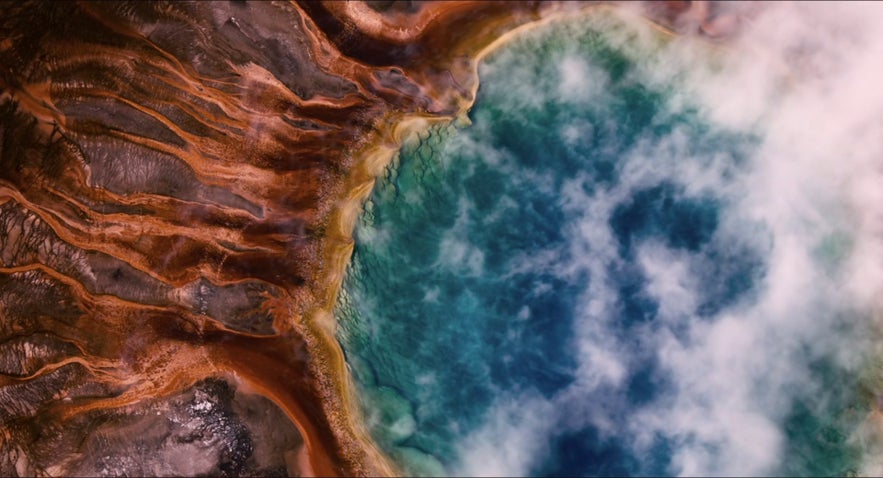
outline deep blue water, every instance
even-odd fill
[[[761,300],[776,239],[769,226],[740,210],[760,133],[735,130],[711,122],[700,107],[678,95],[677,74],[664,81],[647,79],[639,65],[664,45],[657,37],[631,37],[632,26],[608,20],[554,26],[525,35],[487,58],[481,69],[481,87],[467,127],[439,126],[406,146],[378,183],[355,232],[356,248],[338,311],[341,341],[359,388],[376,441],[413,473],[454,474],[491,472],[494,457],[513,465],[502,472],[541,476],[667,474],[684,470],[676,451],[685,447],[707,449],[711,457],[730,442],[713,442],[676,425],[681,396],[692,397],[684,366],[667,351],[700,349],[699,331],[744,313]],[[821,353],[800,371],[834,386],[823,401],[799,385],[784,384],[786,406],[770,405],[770,420],[784,435],[779,474],[838,474],[848,469],[858,456],[845,435],[857,418],[843,414],[849,404],[855,405],[854,383]],[[671,421],[672,425],[637,421],[641,413]]]

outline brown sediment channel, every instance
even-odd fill
[[[522,28],[588,8],[589,3],[557,2],[297,3],[273,2],[107,3],[44,2],[0,3],[0,475],[141,474],[263,474],[390,475],[399,472],[371,442],[354,402],[332,312],[353,246],[352,229],[376,178],[410,134],[464,115],[475,98],[480,57]],[[689,6],[673,2],[652,15],[674,28]]]

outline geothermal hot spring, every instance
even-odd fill
[[[883,284],[883,218],[880,214],[883,106],[883,42],[871,26],[879,14],[851,6],[805,5],[793,10],[771,9],[749,22],[740,38],[719,44],[691,37],[671,37],[635,15],[607,10],[556,20],[520,33],[482,58],[477,99],[464,122],[436,125],[410,138],[376,184],[355,230],[355,249],[337,307],[338,333],[372,437],[407,473],[471,475],[836,475],[878,471],[878,405],[873,397],[880,384],[880,289]]]
[[[105,2],[0,2],[0,476],[836,476],[883,475],[883,17],[883,3],[757,2],[454,2],[327,1]]]

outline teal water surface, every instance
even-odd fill
[[[854,334],[845,318],[861,313],[828,292],[851,241],[848,231],[835,224],[810,230],[793,254],[806,244],[810,290],[798,294],[777,269],[787,240],[778,227],[747,208],[764,134],[761,122],[739,129],[712,121],[700,101],[683,94],[685,75],[675,64],[666,74],[653,74],[649,66],[669,44],[646,27],[606,14],[538,28],[496,51],[480,66],[481,85],[468,127],[438,126],[405,147],[376,186],[355,231],[356,247],[338,307],[339,338],[359,388],[373,436],[385,451],[412,474],[567,475],[655,475],[744,469],[745,474],[832,475],[854,470],[861,452],[850,434],[868,408],[859,395],[857,372],[834,357],[836,346],[817,337]]]

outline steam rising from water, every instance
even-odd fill
[[[405,153],[400,172],[378,188],[368,219],[360,226],[355,270],[347,285],[349,311],[372,330],[344,324],[343,345],[372,364],[373,387],[396,387],[417,409],[395,415],[400,436],[386,440],[386,446],[425,450],[451,448],[437,458],[456,474],[510,476],[540,473],[664,473],[700,475],[839,474],[851,469],[870,474],[881,474],[871,399],[878,387],[879,325],[875,324],[883,282],[883,172],[883,36],[883,4],[802,3],[769,5],[727,46],[713,47],[692,37],[662,42],[649,26],[628,14],[597,15],[528,34],[490,57],[482,69],[482,85],[472,127]],[[370,280],[383,282],[385,273],[407,275],[426,303],[442,301],[447,317],[474,310],[471,327],[496,327],[506,350],[537,345],[518,334],[546,332],[557,341],[539,351],[550,374],[566,377],[553,384],[496,378],[500,371],[522,377],[480,352],[494,332],[441,331],[447,322],[432,323],[417,305],[380,303],[356,285]],[[431,409],[442,394],[458,394],[420,354],[384,349],[384,327],[409,327],[381,320],[394,308],[420,312],[412,318],[431,330],[424,340],[451,340],[450,349],[469,359],[489,386],[464,406],[463,416],[450,405],[442,412]],[[423,191],[426,183],[441,182],[441,194],[469,191],[469,182],[481,180],[490,197],[460,193],[449,218],[432,218],[441,226],[409,241],[436,245],[432,273],[377,269],[395,243],[396,223],[380,221],[383,208],[429,208],[437,198]],[[549,224],[552,230],[529,245],[502,249],[502,237],[482,238],[476,231],[491,231],[529,210],[543,217],[524,226]],[[503,313],[498,299],[481,296],[488,288],[482,276],[509,285],[530,276],[523,307]],[[529,151],[495,143],[503,117],[517,134],[556,139],[558,144]],[[586,56],[588,31],[600,32],[613,56]],[[581,168],[548,166],[559,149],[563,158],[586,158]],[[423,396],[403,388],[421,370]],[[527,51],[540,51],[544,62],[558,67],[539,71]],[[545,309],[533,307],[545,293],[563,302]],[[438,277],[456,277],[465,285],[455,293]],[[405,164],[422,154],[434,158],[416,167]],[[514,358],[517,367],[533,366],[534,360]],[[592,463],[568,461],[575,452]],[[409,168],[430,168],[408,177]],[[433,426],[446,432],[422,434]],[[453,422],[439,427],[440,416]]]

